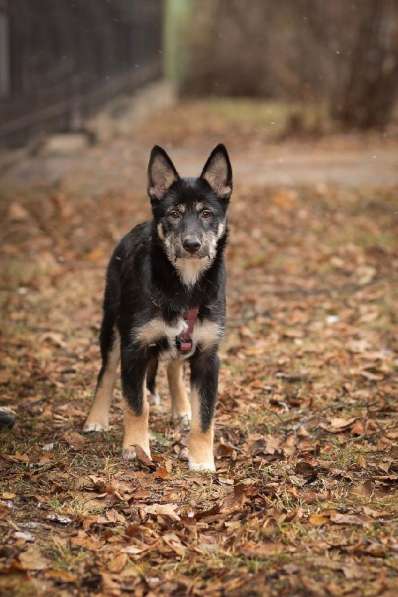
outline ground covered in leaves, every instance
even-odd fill
[[[396,595],[398,591],[398,388],[397,189],[332,187],[324,184],[300,188],[250,186],[250,180],[240,180],[232,201],[229,255],[229,324],[224,346],[216,430],[216,475],[190,474],[185,458],[186,433],[174,428],[169,419],[169,402],[163,376],[161,382],[162,405],[150,412],[154,463],[125,463],[121,458],[121,399],[117,388],[110,433],[85,436],[80,432],[92,396],[99,360],[97,342],[104,268],[113,244],[130,226],[148,216],[143,173],[137,175],[138,185],[117,194],[95,188],[95,172],[82,192],[68,190],[68,181],[4,193],[0,205],[2,223],[1,328],[1,403],[14,407],[18,416],[14,430],[0,433],[0,594],[5,595],[256,595],[285,596]],[[115,155],[109,160],[106,147],[97,150],[101,172],[118,167]],[[149,140],[166,133],[154,120],[140,135]],[[170,123],[176,138],[184,132],[184,119]],[[191,148],[195,147],[195,136],[204,133],[190,130]],[[197,155],[198,170],[206,155]]]

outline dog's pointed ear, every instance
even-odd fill
[[[229,199],[232,192],[232,169],[227,150],[223,144],[219,144],[212,151],[205,165],[201,174],[201,178],[205,180],[220,199]]]
[[[173,163],[164,149],[157,145],[153,147],[151,152],[148,167],[148,193],[151,200],[161,200],[173,184],[175,182],[180,178],[175,168]]]

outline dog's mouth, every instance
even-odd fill
[[[179,251],[176,255],[176,259],[181,259],[193,261],[198,260],[202,260],[206,258],[210,258],[208,253],[204,251],[200,251],[193,253],[187,252],[189,251],[181,250],[183,251]]]

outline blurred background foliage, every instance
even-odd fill
[[[317,116],[310,121],[313,128],[325,126],[325,121],[345,130],[358,129],[385,128],[393,117],[398,89],[398,2],[394,0],[372,0],[323,2],[319,0],[190,0],[169,0],[166,18],[166,72],[177,84],[181,97],[217,96],[222,97],[257,98],[287,103],[292,107],[288,126],[295,134],[307,125],[303,108],[313,107]]]
[[[85,131],[89,118],[115,99],[134,93],[166,78],[174,83],[180,99],[202,99],[212,116],[243,123],[266,125],[276,139],[292,136],[314,136],[330,132],[375,130],[391,135],[397,130],[398,56],[398,0],[257,0],[93,0],[41,0],[38,4],[27,0],[0,0],[0,146],[22,146],[32,139],[50,132]],[[174,85],[168,86],[173,96]]]

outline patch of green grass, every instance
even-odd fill
[[[2,272],[3,282],[9,287],[13,288],[20,286],[28,285],[40,275],[40,268],[35,262],[13,258],[3,264]]]
[[[336,468],[349,469],[358,465],[358,457],[369,454],[368,449],[364,446],[357,444],[353,441],[348,444],[341,445],[333,438],[329,441],[330,445],[334,443],[334,448],[328,453],[324,453],[322,457],[326,460],[329,460],[333,462]]]
[[[5,576],[0,576],[0,594],[4,597],[30,597],[34,596],[38,594],[35,585],[31,579],[24,578],[19,574],[8,574]]]
[[[252,433],[271,434],[276,430],[281,430],[287,425],[294,415],[290,411],[286,412],[276,412],[264,405],[262,408],[250,411],[242,422],[242,426],[246,434]]]
[[[164,435],[164,433],[157,432],[153,430],[151,430],[151,438],[154,442],[160,446],[165,447],[166,447],[170,446],[171,442],[171,440]]]
[[[327,113],[326,106],[321,104],[276,102],[277,101],[247,99],[243,98],[210,98],[207,103],[209,112],[219,116],[231,124],[248,125],[269,130],[273,134],[278,135],[284,131],[292,115],[299,115],[305,128],[312,128],[318,125],[320,120],[325,121],[327,117]]]
[[[80,548],[71,549],[67,544],[64,545],[58,541],[54,541],[52,545],[48,545],[44,552],[47,557],[51,560],[54,568],[57,569],[70,571],[71,570],[76,571],[76,568],[90,556],[90,553]]]

